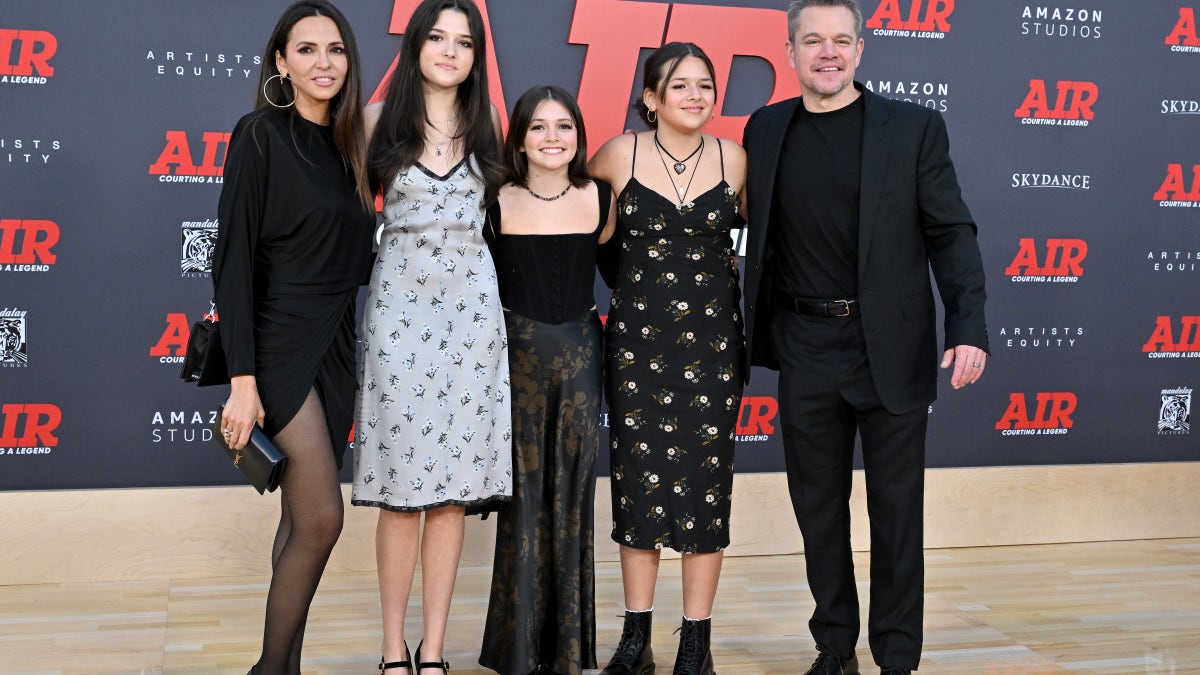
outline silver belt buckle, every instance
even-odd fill
[[[843,308],[843,313],[835,314],[830,316],[837,317],[846,317],[850,316],[850,300],[844,300],[839,300],[831,301],[831,305],[836,305],[840,304]]]

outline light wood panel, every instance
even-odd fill
[[[1186,539],[926,550],[925,647],[920,675],[1067,673],[1103,675],[1142,673],[1200,673],[1200,540]],[[242,675],[257,656],[267,578],[260,574],[236,577],[0,586],[0,673],[87,675],[142,673]],[[727,559],[714,614],[713,652],[720,675],[795,675],[805,670],[815,655],[805,623],[813,608],[804,579],[802,555],[740,556]],[[375,576],[370,572],[327,573],[311,611],[303,668],[304,675],[371,674],[378,659],[380,620]],[[456,675],[482,675],[491,672],[476,666],[491,574],[488,566],[463,566],[451,611],[447,656]],[[652,637],[660,673],[669,673],[674,660],[680,611],[680,566],[671,560],[662,564]],[[597,564],[598,648],[601,661],[610,655],[620,634],[621,590],[617,563]],[[421,638],[420,597],[414,597],[408,628],[411,642]],[[864,634],[857,653],[865,667],[871,661]],[[869,603],[869,583],[859,581],[864,617]],[[869,553],[855,555],[856,569],[868,569]]]
[[[6,543],[0,549],[0,585],[256,575],[263,571],[277,519],[278,496],[261,497],[248,487],[174,489],[22,492],[0,492],[0,527]],[[1200,462],[1187,463],[944,469],[927,471],[925,545],[930,548],[1200,536]],[[786,481],[782,474],[746,474],[735,476],[730,556],[800,553],[802,545],[787,496]],[[373,572],[375,509],[348,507],[346,526],[330,562],[331,572]],[[493,549],[494,521],[470,520],[463,565],[490,565]],[[616,560],[617,548],[608,537],[611,528],[608,480],[602,479],[597,488],[597,560]],[[863,475],[857,472],[852,505],[855,550],[868,549]]]

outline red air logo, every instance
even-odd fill
[[[52,448],[56,447],[59,440],[55,433],[62,420],[61,410],[53,404],[14,404],[6,403],[0,406],[0,454],[10,455],[31,454],[49,454]]]
[[[776,75],[769,99],[761,103],[774,102],[800,95],[798,82],[787,64],[785,51],[761,36],[781,35],[787,19],[784,10],[659,2],[634,2],[627,0],[576,0],[567,42],[587,47],[576,97],[583,112],[589,136],[602,139],[622,134],[629,110],[628,96],[638,95],[633,89],[639,72],[638,61],[643,49],[654,49],[666,42],[684,40],[702,45],[713,63],[720,96],[724,97],[734,57],[757,57],[770,65]],[[716,114],[705,131],[716,136],[740,137],[748,115],[723,115],[724,99],[716,101]],[[489,92],[502,117],[506,108],[497,61],[489,40]],[[394,0],[389,32],[400,35],[420,0]],[[382,101],[391,69],[369,100]],[[487,23],[489,2],[477,0],[477,5]],[[758,105],[742,103],[738,107],[752,109]]]
[[[1160,207],[1177,208],[1187,208],[1200,207],[1200,164],[1194,165],[1186,172],[1183,164],[1168,164],[1166,177],[1159,188],[1154,194],[1153,199],[1158,201]]]
[[[1158,316],[1152,334],[1141,349],[1150,358],[1200,358],[1200,316],[1184,316],[1180,319],[1177,332],[1170,316]]]
[[[1069,392],[1040,392],[1036,394],[1032,417],[1025,393],[1011,393],[1008,406],[1001,418],[995,424],[995,429],[1002,431],[1002,435],[1027,435],[1066,434],[1073,426],[1072,416],[1077,406],[1077,396]]]
[[[222,183],[223,167],[231,134],[223,132],[204,132],[197,143],[190,143],[186,131],[166,131],[164,148],[156,160],[149,168],[149,174],[158,176],[160,182],[203,183]]]
[[[5,29],[0,28],[0,84],[45,84],[54,73],[54,69],[49,60],[55,55],[57,48],[57,39],[53,34],[45,31]]]
[[[1010,276],[1011,281],[1021,283],[1073,283],[1078,281],[1084,270],[1083,263],[1088,251],[1087,241],[1079,239],[1047,239],[1043,249],[1031,238],[1021,238],[1019,242],[1019,248],[1012,262],[1004,269],[1004,274]]]
[[[1096,117],[1092,107],[1098,99],[1098,86],[1092,82],[1058,81],[1055,85],[1054,101],[1052,106],[1045,80],[1030,80],[1029,90],[1023,102],[1016,110],[1014,116],[1022,119],[1021,124],[1060,126],[1086,126]]]
[[[942,39],[951,27],[948,19],[954,10],[954,0],[883,0],[865,25],[874,30],[872,34],[878,36],[912,37],[931,39]]]
[[[166,326],[158,341],[149,351],[149,355],[159,357],[159,362],[175,364],[182,363],[190,333],[190,327],[186,313],[168,313],[166,319]]]
[[[52,248],[59,242],[60,231],[58,225],[48,220],[34,220],[0,219],[0,271],[48,271],[57,260]]]
[[[1170,33],[1166,36],[1164,43],[1171,46],[1171,51],[1200,53],[1200,37],[1197,33],[1197,28],[1194,8],[1183,7],[1179,8],[1179,18]]]
[[[775,430],[774,421],[778,413],[778,403],[775,398],[764,396],[759,397],[751,396],[744,396],[741,401],[738,419],[735,429],[736,441],[766,441]]]

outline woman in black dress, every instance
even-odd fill
[[[505,675],[540,673],[578,675],[595,665],[595,603],[593,557],[595,464],[598,451],[601,392],[601,329],[593,294],[597,246],[610,238],[615,227],[612,191],[607,183],[586,177],[586,138],[578,106],[569,93],[557,86],[538,86],[525,93],[515,105],[504,153],[509,182],[500,188],[488,211],[484,234],[495,260],[509,343],[514,458],[513,502],[499,513],[492,585],[480,663]]]
[[[277,24],[265,51],[256,109],[239,120],[230,139],[219,206],[219,235],[214,253],[213,284],[232,387],[222,417],[223,434],[234,449],[245,447],[253,424],[260,424],[290,461],[281,481],[281,516],[272,552],[272,576],[267,601],[262,654],[251,672],[299,674],[301,645],[309,607],[327,560],[343,526],[343,506],[338,473],[351,424],[355,391],[355,298],[369,271],[375,217],[366,174],[366,147],[360,97],[360,66],[354,37],[344,16],[325,0],[307,0],[289,6]]]
[[[712,62],[691,43],[669,43],[656,50],[645,64],[639,112],[653,131],[619,136],[606,143],[591,161],[592,174],[610,182],[618,193],[618,267],[606,329],[606,393],[610,405],[613,539],[619,544],[626,612],[622,637],[605,675],[643,675],[655,669],[649,642],[651,613],[661,547],[682,552],[684,616],[674,674],[713,673],[709,645],[710,617],[728,534],[733,468],[734,431],[740,406],[744,354],[738,285],[729,232],[741,205],[746,154],[735,142],[703,135],[703,127],[713,115],[716,93]]]

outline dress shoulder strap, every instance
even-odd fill
[[[639,134],[633,134],[634,140],[634,146],[632,154],[631,169],[631,174],[630,172],[631,179],[634,175],[636,164],[636,156],[638,144],[638,140]]]
[[[724,163],[723,152],[723,148],[720,137],[716,139],[718,146],[720,160],[721,174],[722,181],[726,180],[725,179]]]

